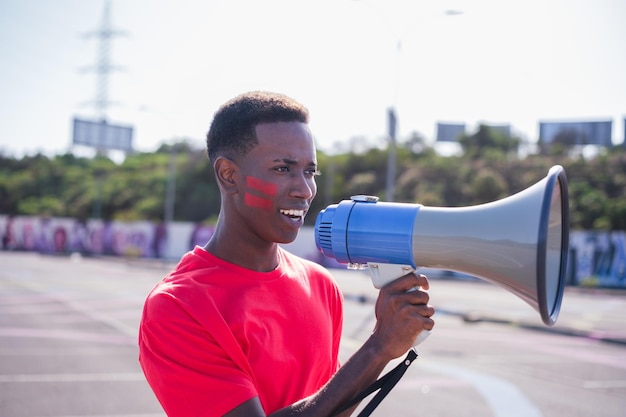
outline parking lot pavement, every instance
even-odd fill
[[[626,292],[567,289],[557,324],[551,328],[543,325],[537,312],[513,295],[494,285],[480,281],[449,280],[431,276],[431,302],[437,310],[433,335],[420,349],[421,358],[393,392],[393,397],[383,403],[377,415],[412,415],[418,406],[422,415],[511,415],[512,411],[539,407],[548,415],[593,415],[611,417],[624,408],[623,345],[600,343],[596,341],[623,342],[626,317]],[[77,260],[28,254],[0,254],[0,415],[9,417],[80,416],[153,417],[165,415],[143,377],[137,360],[136,331],[143,301],[148,291],[173,265],[167,263],[141,260],[105,259]],[[346,360],[370,333],[375,322],[373,303],[378,293],[367,272],[331,269],[346,298],[342,360]],[[503,386],[515,401],[507,400],[504,412],[490,404],[494,401],[500,403]],[[456,398],[454,405],[448,401],[452,391]],[[580,398],[580,404],[572,405],[570,398]],[[561,337],[560,333],[583,337]]]

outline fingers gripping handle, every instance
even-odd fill
[[[431,332],[430,330],[424,329],[418,335],[416,339],[413,344],[413,347],[416,347],[424,341],[430,336]],[[408,292],[415,291],[421,288],[417,287],[411,288],[413,289],[408,290]]]
[[[394,264],[378,263],[370,262],[367,264],[372,279],[373,285],[378,289],[382,288],[386,284],[415,271],[415,269],[410,265]],[[415,347],[422,343],[431,333],[431,331],[424,329],[418,335],[413,345]],[[414,291],[420,288],[416,287],[408,291]]]

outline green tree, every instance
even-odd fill
[[[465,156],[469,158],[479,158],[490,157],[495,159],[515,153],[517,153],[521,140],[516,137],[510,137],[502,132],[485,125],[481,124],[478,129],[474,134],[464,134],[458,139],[463,149]]]
[[[184,142],[164,145],[156,152],[132,154],[119,164],[105,157],[84,158],[66,154],[50,157],[40,154],[15,158],[0,154],[0,213],[7,215],[34,215],[67,217],[86,219],[98,213],[101,218],[127,220],[159,220],[164,218],[167,185],[174,166],[175,192],[174,220],[198,222],[214,221],[219,212],[220,200],[212,169],[203,149],[196,149]],[[507,157],[511,144],[501,143],[485,128],[466,138],[465,148],[469,155],[442,157],[429,148],[422,148],[418,137],[399,145],[397,151],[396,201],[434,206],[456,207],[485,203],[517,193],[544,178],[551,166],[559,164],[565,167],[569,185],[570,227],[576,229],[626,230],[626,152],[623,146],[606,149],[594,158],[572,158],[565,155],[538,154],[521,159]],[[358,194],[385,195],[388,151],[373,147],[356,153],[346,152],[335,155],[318,154],[318,163],[322,174],[318,179],[318,193],[306,219],[308,226],[313,224],[319,211],[328,205]]]

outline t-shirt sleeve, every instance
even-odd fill
[[[140,327],[139,342],[140,362],[147,380],[165,411],[168,415],[180,417],[191,416],[221,416],[242,403],[258,395],[249,375],[234,362],[232,358],[209,331],[194,320],[177,303],[162,295],[147,301]]]

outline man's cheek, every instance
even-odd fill
[[[244,196],[244,203],[248,206],[253,208],[257,208],[267,210],[271,210],[273,205],[272,200],[260,197],[246,192]]]
[[[246,186],[251,190],[259,192],[255,194],[264,195],[269,197],[273,197],[277,194],[278,187],[276,184],[262,180],[256,177],[248,176],[246,179]]]
[[[273,206],[273,202],[272,198],[277,194],[278,187],[276,184],[262,180],[256,177],[248,176],[246,179],[246,185],[248,189],[244,195],[244,203],[251,207],[267,210],[271,210]]]

